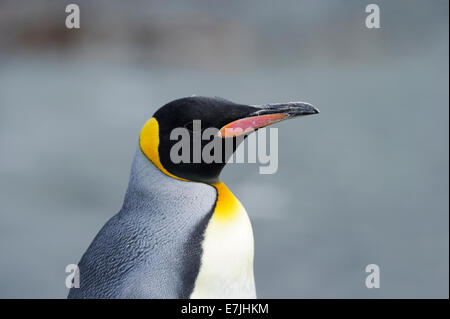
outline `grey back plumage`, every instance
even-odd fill
[[[83,256],[79,264],[80,272],[80,288],[71,288],[68,298],[188,298],[192,291],[200,267],[201,245],[204,231],[213,212],[217,196],[215,188],[207,184],[181,181],[167,176],[158,169],[149,161],[138,147],[132,166],[130,180],[123,206],[118,214],[111,218],[99,232]]]

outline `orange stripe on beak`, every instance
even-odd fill
[[[278,113],[274,114],[269,114],[257,116],[243,118],[229,123],[220,129],[218,135],[223,138],[238,136],[272,124],[284,120],[287,116],[286,114]]]

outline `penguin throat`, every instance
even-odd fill
[[[221,221],[225,222],[230,221],[236,217],[240,213],[243,208],[242,204],[240,202],[223,182],[219,182],[213,184],[217,191],[217,198],[215,207],[214,212],[214,217]]]
[[[159,126],[158,121],[154,118],[149,119],[141,131],[139,142],[140,148],[146,157],[163,173],[173,178],[184,181],[189,181],[189,180],[176,176],[169,172],[161,163],[158,149],[159,143]],[[223,182],[217,182],[211,184],[217,191],[217,198],[214,213],[214,217],[223,222],[232,220],[244,208],[240,202]]]

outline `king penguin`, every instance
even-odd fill
[[[254,248],[252,227],[245,208],[220,179],[220,173],[232,153],[223,151],[220,161],[210,162],[202,158],[195,160],[193,152],[189,154],[190,161],[176,163],[171,158],[171,150],[177,142],[171,134],[175,128],[185,128],[189,135],[189,147],[204,149],[210,141],[219,142],[232,139],[232,151],[238,147],[238,134],[246,134],[279,121],[305,115],[315,114],[319,111],[308,103],[296,102],[269,104],[259,106],[234,103],[221,98],[199,97],[194,96],[175,100],[161,107],[146,123],[140,132],[138,146],[133,160],[129,182],[122,209],[106,223],[96,236],[79,262],[79,287],[70,289],[68,298],[256,298],[255,284],[253,270]],[[194,120],[201,120],[201,129],[216,128],[218,133],[195,145],[195,135],[201,133],[193,127]]]

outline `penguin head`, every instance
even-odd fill
[[[140,148],[149,160],[167,175],[178,179],[210,183],[218,182],[220,173],[231,155],[246,136],[250,133],[258,129],[283,120],[295,117],[319,113],[319,111],[310,104],[302,102],[296,102],[269,104],[259,106],[255,105],[238,104],[218,97],[200,97],[195,96],[178,99],[170,102],[158,109],[153,116],[144,126],[140,135]],[[182,153],[184,160],[180,161],[180,153]],[[208,159],[204,154],[211,155]]]

